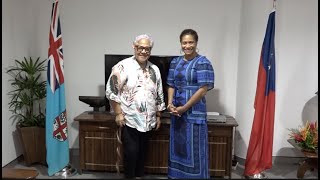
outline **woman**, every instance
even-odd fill
[[[168,104],[167,108],[171,115],[170,138],[169,153],[168,178],[199,178],[210,178],[208,160],[208,134],[207,127],[206,104],[205,96],[208,90],[214,89],[214,70],[209,60],[204,56],[197,54],[197,47],[198,37],[197,32],[191,29],[185,29],[180,35],[181,48],[184,54],[184,55],[174,58],[171,62],[167,79],[168,89]]]

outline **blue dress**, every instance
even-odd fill
[[[168,168],[168,178],[174,179],[177,178],[210,178],[208,160],[209,162],[208,151],[208,132],[207,128],[206,105],[205,97],[204,97],[186,112],[179,117],[171,115],[170,138]],[[206,85],[208,86],[208,90],[211,90],[214,86],[214,70],[209,60],[205,56],[197,55],[194,59],[187,61],[184,60],[182,56],[174,58],[171,62],[167,79],[167,84],[175,90],[173,101],[174,106],[183,106],[200,87]]]

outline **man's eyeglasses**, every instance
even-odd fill
[[[150,53],[152,48],[150,47],[136,46],[136,48],[139,53],[143,52],[143,49],[146,53]]]

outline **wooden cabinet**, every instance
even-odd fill
[[[116,132],[118,128],[114,121],[115,116],[107,112],[95,113],[89,112],[85,112],[73,119],[79,123],[80,172],[83,170],[97,170],[115,172],[116,168],[115,164],[117,159],[116,152],[117,145]],[[226,123],[214,123],[210,121],[208,123],[209,155],[209,168],[211,176],[227,176],[231,177],[232,149],[233,147],[233,129],[238,125],[233,117],[228,117]],[[153,131],[150,139],[145,167],[145,173],[162,174],[166,174],[167,172],[169,143],[169,131],[170,125],[169,114],[162,118],[162,123],[160,129],[157,131]],[[120,164],[120,168],[122,171],[122,161]]]
[[[213,176],[229,176],[231,179],[232,160],[233,138],[234,127],[238,126],[238,125],[234,118],[230,117],[228,117],[226,123],[213,123],[209,122],[208,125],[208,130],[209,152],[209,167],[210,175]]]
[[[79,136],[80,166],[80,170],[96,170],[113,171],[115,170],[116,154],[117,141],[116,140],[116,132],[117,128],[116,124],[110,122],[114,121],[112,116],[104,116],[104,114],[90,114],[86,112],[78,116],[75,120],[79,119]]]

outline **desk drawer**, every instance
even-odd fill
[[[114,122],[114,124],[110,123],[100,122],[82,122],[84,123],[80,123],[80,131],[116,131],[118,128]]]
[[[208,136],[219,136],[228,137],[232,137],[233,130],[232,128],[234,127],[225,127],[221,126],[217,127],[213,126],[208,126]]]

